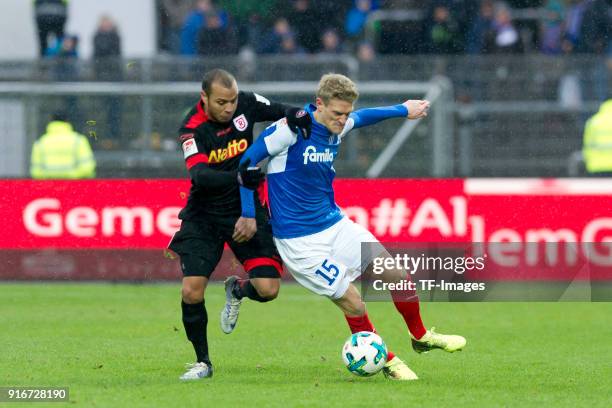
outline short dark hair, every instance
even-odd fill
[[[235,77],[230,73],[222,69],[212,69],[204,74],[202,85],[202,89],[206,94],[210,94],[212,86],[212,84],[216,82],[226,88],[231,88],[236,81]]]

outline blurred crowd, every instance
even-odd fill
[[[232,55],[247,47],[260,54],[279,54],[283,55],[352,53],[361,59],[370,60],[378,53],[480,54],[538,52],[546,54],[599,53],[610,52],[612,0],[510,0],[506,2],[490,0],[439,0],[427,1],[393,0],[262,0],[255,1],[236,0],[159,0],[160,49],[171,54],[182,55]],[[378,10],[391,12],[389,19],[370,19],[371,14]],[[402,15],[400,11],[412,11]]]
[[[162,53],[187,56],[231,55],[247,49],[260,54],[273,55],[334,54],[351,53],[363,61],[370,61],[378,54],[445,54],[540,53],[554,55],[581,53],[612,54],[612,0],[432,0],[182,0],[156,0],[158,12],[159,49]],[[68,0],[35,0],[41,57],[78,58],[78,37],[64,33]],[[94,41],[94,59],[104,59],[121,56],[119,29],[108,16],[101,16]],[[104,64],[102,71],[113,77],[117,71]],[[370,18],[376,11],[387,13],[385,18]]]

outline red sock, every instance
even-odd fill
[[[426,333],[426,329],[423,324],[420,314],[420,310],[418,298],[415,294],[410,301],[401,301],[397,300],[399,296],[395,296],[392,291],[392,295],[395,306],[398,311],[402,316],[411,334],[415,339],[419,339]],[[404,296],[403,299],[407,299]]]
[[[361,316],[352,317],[345,315],[346,320],[349,326],[352,333],[363,331],[367,331],[377,333],[373,325],[369,319],[367,312]],[[394,353],[388,350],[388,356],[387,360],[390,361],[395,357]]]

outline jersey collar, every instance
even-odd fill
[[[304,109],[308,112],[311,117],[313,130],[313,134],[317,134],[322,135],[326,137],[333,135],[333,133],[328,130],[325,126],[317,121],[314,116],[314,112],[317,110],[316,105],[310,103],[305,105]]]

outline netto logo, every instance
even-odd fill
[[[221,148],[211,151],[209,155],[209,163],[219,163],[234,157],[246,151],[248,147],[248,143],[246,139],[242,139],[238,140],[233,140],[229,142],[226,148]]]
[[[327,147],[324,152],[317,152],[316,147],[311,145],[306,148],[303,154],[304,160],[304,165],[308,164],[309,161],[314,163],[319,162],[331,162],[334,160],[334,156]]]

